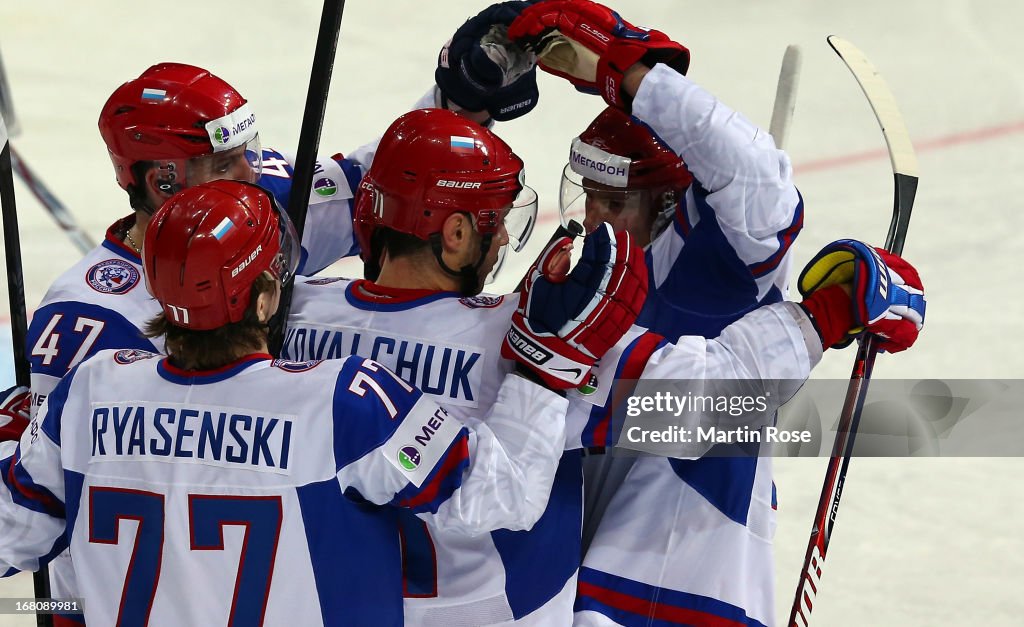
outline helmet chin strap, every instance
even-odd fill
[[[474,264],[468,264],[463,266],[457,271],[451,268],[443,261],[440,233],[433,233],[429,238],[431,249],[440,267],[449,275],[458,278],[460,285],[459,292],[465,296],[476,296],[482,288],[479,271],[485,260],[493,238],[493,234],[482,234],[479,260]]]

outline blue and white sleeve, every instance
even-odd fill
[[[403,507],[432,518],[438,526],[474,535],[500,528],[529,529],[543,512],[564,443],[565,400],[517,376],[507,377],[485,421],[468,426],[374,361],[352,358],[340,374],[335,399],[338,478],[344,488],[354,489],[360,497],[375,503]],[[363,417],[357,421],[350,419],[354,413]]]
[[[699,222],[713,216],[725,238],[756,283],[758,301],[775,285],[788,249],[803,225],[803,203],[792,179],[792,165],[787,154],[776,147],[770,135],[701,87],[666,66],[658,65],[644,77],[633,104],[633,114],[648,126],[660,140],[682,157],[695,179],[676,213],[674,228],[684,239]]]
[[[74,375],[73,370],[52,392],[12,453],[0,461],[0,576],[8,576],[20,570],[37,570],[66,548],[65,491],[60,446],[60,421],[65,401]]]

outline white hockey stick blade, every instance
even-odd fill
[[[776,147],[783,149],[795,109],[796,97],[802,63],[802,49],[797,45],[788,45],[785,51],[781,67],[769,130],[774,140]]]
[[[857,47],[842,37],[832,35],[827,38],[829,44],[841,58],[854,76],[868,100],[880,125],[887,144],[894,174],[918,177],[918,165],[916,156],[901,114],[889,87],[873,65]]]

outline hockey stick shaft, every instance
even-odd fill
[[[815,596],[820,586],[820,579],[854,448],[856,436],[877,352],[876,342],[872,336],[865,336],[860,343],[854,365],[816,513],[799,583],[789,619],[789,625],[800,627],[808,625]],[[885,136],[894,175],[894,207],[885,246],[891,252],[900,254],[903,249],[918,182],[917,160],[904,123],[891,92],[877,71],[860,50],[842,38],[830,36],[828,42],[854,75],[872,108]]]
[[[80,226],[67,208],[43,183],[11,145],[10,150],[11,164],[14,172],[30,190],[83,255],[96,245]],[[8,124],[9,139],[19,134],[20,130],[17,126],[12,96],[2,58],[0,56],[0,114]]]
[[[24,278],[11,163],[11,150],[3,117],[0,115],[0,202],[2,215],[10,310],[12,340],[16,383],[22,386],[30,387],[30,369],[25,349],[28,326],[24,290]],[[45,599],[50,597],[48,570],[43,567],[33,574],[34,592],[36,599]],[[37,625],[44,627],[52,627],[52,616],[47,614],[36,614]]]
[[[20,180],[25,184],[79,251],[84,254],[91,250],[95,247],[95,243],[79,224],[67,208],[49,189],[21,157],[17,151],[11,146],[11,159],[13,170]]]
[[[345,0],[325,0],[315,47],[292,181],[287,211],[301,242],[308,207],[320,138],[345,4]],[[279,310],[272,321],[269,341],[271,355],[278,356],[283,345],[287,318],[290,311],[293,281],[283,286]]]

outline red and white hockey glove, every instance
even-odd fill
[[[30,421],[31,394],[28,387],[16,386],[0,392],[0,441],[15,441],[20,439],[21,435],[28,426]]]
[[[535,373],[552,389],[572,389],[585,382],[594,363],[622,338],[638,317],[647,294],[648,275],[643,252],[626,232],[614,233],[610,225],[603,224],[586,237],[580,261],[568,275],[567,238],[550,244],[529,276],[512,319],[512,325],[502,345],[502,356],[523,364]]]
[[[899,256],[855,240],[839,240],[828,245],[812,259],[798,278],[798,287],[805,300],[801,304],[815,322],[825,348],[845,346],[865,331],[878,337],[880,350],[895,353],[906,349],[914,344],[924,324],[926,305],[922,282],[915,268]],[[848,297],[843,285],[852,293]]]
[[[652,68],[662,62],[682,74],[687,72],[690,57],[689,50],[660,31],[639,28],[622,19],[618,14],[607,7],[587,0],[544,0],[524,9],[508,29],[508,35],[513,42],[537,54],[540,67],[546,71],[569,80],[578,90],[601,95],[609,105],[629,110],[631,100],[621,89],[624,73],[635,64],[640,63]]]

